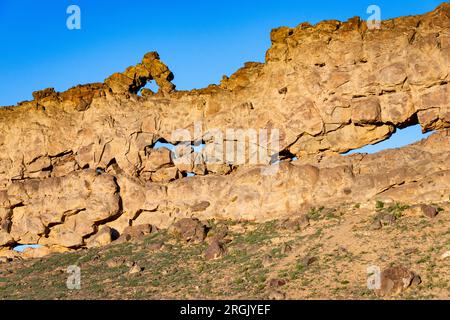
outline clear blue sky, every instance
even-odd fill
[[[428,12],[444,1],[424,0],[394,1],[390,0],[329,1],[289,0],[243,0],[213,1],[187,0],[157,1],[153,0],[139,1],[81,0],[0,0],[0,105],[13,105],[20,101],[31,99],[31,91],[51,87],[63,91],[77,84],[101,81],[114,72],[124,70],[127,66],[136,64],[146,52],[156,50],[175,74],[174,82],[180,90],[204,87],[212,83],[218,83],[224,74],[230,75],[247,61],[263,61],[265,52],[270,46],[269,32],[273,28],[284,25],[295,26],[304,21],[314,23],[326,19],[344,20],[356,15],[367,18],[366,8],[374,3],[381,8],[382,19]],[[68,30],[66,26],[67,6],[75,4],[81,8],[81,30]]]

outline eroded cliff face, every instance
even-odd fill
[[[201,90],[177,91],[172,83],[174,75],[155,52],[145,54],[142,62],[108,78],[102,83],[78,86],[61,93],[48,89],[33,93],[34,100],[0,109],[0,245],[9,248],[19,243],[33,243],[70,248],[85,247],[103,224],[122,232],[126,226],[148,223],[164,228],[179,217],[250,219],[259,221],[295,214],[309,207],[350,202],[362,203],[378,199],[409,202],[440,201],[450,195],[450,132],[449,77],[450,71],[450,4],[443,4],[431,13],[383,21],[380,29],[369,30],[365,22],[356,17],[346,22],[325,21],[313,26],[304,22],[295,28],[280,27],[271,32],[272,47],[267,51],[265,63],[249,63],[221,83]],[[266,129],[269,135],[278,130],[277,143],[266,148],[270,154],[257,164],[226,161],[211,161],[211,151],[218,142],[211,139],[211,131],[239,129],[246,133]],[[386,139],[397,129],[420,123],[423,131],[438,130],[430,139],[401,149],[386,151],[373,155],[340,156],[344,152]],[[166,149],[154,149],[157,140],[177,144],[181,142],[203,142],[207,146],[197,154],[188,145],[176,156]],[[152,80],[158,84],[160,90],[155,93],[143,87]],[[189,140],[176,134],[181,128],[190,133]],[[236,141],[225,135],[220,143],[231,145]],[[271,173],[262,174],[265,167],[277,167]],[[185,177],[188,172],[195,172],[195,177]],[[274,164],[275,157],[282,162]]]

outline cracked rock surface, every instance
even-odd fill
[[[76,86],[63,93],[50,88],[32,93],[35,99],[0,109],[0,246],[9,249],[20,243],[33,243],[74,249],[84,247],[105,225],[120,234],[129,226],[149,224],[163,229],[182,218],[195,216],[201,219],[216,218],[263,221],[293,215],[314,206],[382,201],[404,201],[410,203],[438,202],[450,196],[450,106],[449,102],[450,56],[450,3],[444,3],[431,13],[383,21],[380,30],[371,30],[357,17],[345,22],[325,21],[313,26],[305,22],[294,28],[281,27],[270,32],[272,44],[263,63],[250,62],[220,83],[200,90],[177,91],[172,83],[174,75],[155,52],[147,53],[141,62],[109,77],[102,83]],[[210,150],[206,132],[216,129],[236,128],[244,130],[279,129],[279,148],[270,151],[285,156],[273,174],[261,174],[262,167],[271,165],[269,161],[260,165],[207,162]],[[438,131],[428,139],[400,149],[383,151],[376,154],[343,156],[345,152],[387,139],[398,129],[420,123],[423,131]],[[182,156],[190,156],[190,162],[181,162],[167,149],[154,149],[156,142],[181,143],[172,133],[179,128],[192,132],[191,142],[203,141],[207,145],[199,154],[186,147]],[[159,88],[157,93],[143,87],[148,81],[155,81]],[[200,136],[194,129],[194,123],[202,123]],[[194,172],[197,176],[187,177],[188,172]]]

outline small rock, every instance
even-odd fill
[[[269,292],[268,297],[269,300],[284,300],[286,297],[284,293],[278,290],[277,290],[274,289]]]
[[[206,201],[201,201],[191,206],[191,211],[194,212],[200,212],[204,211],[210,206],[210,202]]]
[[[142,240],[146,235],[150,234],[156,230],[152,225],[148,224],[144,224],[142,225],[132,226],[126,227],[116,242],[121,243],[131,241]]]
[[[149,249],[151,251],[157,251],[162,249],[164,245],[164,242],[162,241],[157,241],[159,242],[152,243],[148,245],[147,244],[147,249]]]
[[[375,294],[378,296],[391,296],[398,295],[409,287],[410,287],[412,283],[416,276],[412,271],[403,266],[395,266],[381,271],[380,288],[375,290]],[[418,278],[414,281],[417,282]]]
[[[387,261],[391,258],[389,256],[385,254],[381,254],[379,257],[379,260],[382,261]]]
[[[7,263],[11,261],[13,260],[7,257],[0,257],[0,263]]]
[[[310,225],[308,216],[306,214],[302,214],[298,216],[298,217],[286,219],[280,222],[280,227],[287,230],[298,231],[304,229]]]
[[[174,167],[168,167],[162,168],[151,174],[151,180],[154,182],[169,182],[177,179],[180,177],[180,173],[178,169],[179,168],[172,166]]]
[[[450,257],[450,251],[448,251],[444,252],[441,256],[441,260],[442,258],[443,260],[449,257]]]
[[[110,227],[106,226],[103,226],[96,234],[89,239],[88,240],[86,246],[88,248],[92,248],[105,246],[109,244],[113,241],[113,231]]]
[[[210,242],[214,241],[214,239],[221,241],[224,241],[225,238],[228,234],[229,230],[227,225],[223,224],[218,224],[208,232],[208,241]]]
[[[220,241],[216,240],[214,241],[212,241],[208,247],[205,252],[205,259],[208,260],[214,260],[223,257],[226,251]]]
[[[147,88],[142,88],[140,92],[143,98],[144,97],[150,97],[155,95],[155,93],[151,90]]]
[[[110,268],[114,268],[122,265],[126,263],[127,262],[126,258],[122,257],[114,257],[106,262],[107,266]]]
[[[423,205],[425,204],[419,205],[423,215],[430,218],[434,218],[438,213],[438,210],[434,207],[429,205]]]
[[[131,275],[131,274],[135,274],[139,273],[144,270],[144,268],[139,266],[136,264],[134,264],[130,269],[128,273]]]
[[[311,265],[318,260],[317,257],[311,256],[307,256],[302,259],[301,260],[301,264],[305,267],[307,267]]]
[[[414,275],[414,277],[411,282],[411,286],[416,286],[421,284],[422,282],[421,277],[418,275]]]
[[[378,220],[384,225],[391,225],[395,223],[396,219],[396,218],[393,214],[385,213],[379,215]]]
[[[382,224],[380,220],[376,219],[370,224],[369,229],[372,230],[380,230],[382,228]]]
[[[31,248],[31,247],[24,249],[22,253],[22,257],[26,259],[32,258],[40,258],[44,257],[53,253],[61,253],[69,251],[69,249],[61,246],[53,245],[55,246],[43,246],[36,248]]]
[[[273,263],[273,259],[271,255],[267,254],[268,255],[264,255],[262,259],[262,264],[264,268],[271,266]]]
[[[206,226],[202,223],[201,223],[199,219],[195,218],[183,218],[170,226],[169,231],[172,234],[177,238],[183,241],[196,243],[203,242],[206,237],[207,233]]]
[[[409,249],[405,249],[404,252],[405,255],[410,255],[416,253],[417,253],[420,251],[416,248],[407,248]]]
[[[273,288],[281,287],[282,286],[286,285],[287,281],[283,279],[271,279],[270,281],[269,279],[268,285]]]
[[[337,249],[338,256],[339,255],[345,256],[350,253],[347,248],[343,246],[339,246]]]
[[[287,244],[283,244],[281,248],[281,254],[283,254],[283,255],[288,253],[291,252],[292,252],[292,248],[291,246]]]

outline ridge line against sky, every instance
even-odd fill
[[[212,1],[116,1],[112,4],[105,0],[41,1],[21,0],[1,0],[0,5],[0,33],[2,45],[0,52],[0,69],[3,76],[0,81],[0,106],[13,105],[21,101],[32,99],[31,92],[53,86],[58,91],[63,91],[78,84],[101,82],[112,73],[123,71],[127,66],[137,64],[146,52],[158,51],[162,59],[175,74],[174,82],[179,90],[187,90],[204,87],[219,82],[223,75],[230,75],[249,61],[264,61],[265,52],[270,46],[270,29],[285,25],[293,27],[304,21],[315,23],[327,19],[336,19],[344,21],[357,14],[364,19],[370,16],[366,11],[369,5],[375,4],[380,7],[382,20],[405,15],[422,14],[435,8],[444,1],[411,0],[406,3],[393,3],[389,1],[318,1],[314,2],[297,0],[265,1],[248,0],[244,1],[231,0],[226,2]],[[72,4],[77,4],[81,10],[81,30],[69,30],[66,25],[67,14],[65,9]]]
[[[33,91],[53,87],[58,91],[64,91],[76,85],[102,81],[115,72],[122,72],[126,67],[137,64],[146,52],[158,51],[162,59],[175,74],[174,82],[179,90],[187,90],[204,87],[219,82],[223,75],[231,75],[248,61],[264,62],[265,53],[270,46],[270,30],[280,26],[294,27],[302,22],[307,21],[314,24],[322,20],[335,19],[344,21],[353,16],[359,16],[363,19],[368,19],[367,8],[374,4],[380,7],[382,20],[401,16],[421,14],[431,11],[444,1],[426,0],[411,0],[406,3],[383,0],[340,1],[320,0],[316,2],[297,0],[263,1],[250,0],[208,1],[158,1],[152,0],[144,1],[70,0],[53,1],[49,0],[36,1],[30,0],[1,0],[0,5],[0,32],[2,49],[0,53],[0,106],[15,105],[22,100],[31,100]],[[388,147],[396,147],[422,139],[419,127],[403,130],[396,140],[389,140]],[[81,30],[69,30],[66,25],[68,5],[77,4],[81,10]],[[384,144],[378,144],[372,151],[384,149]]]

